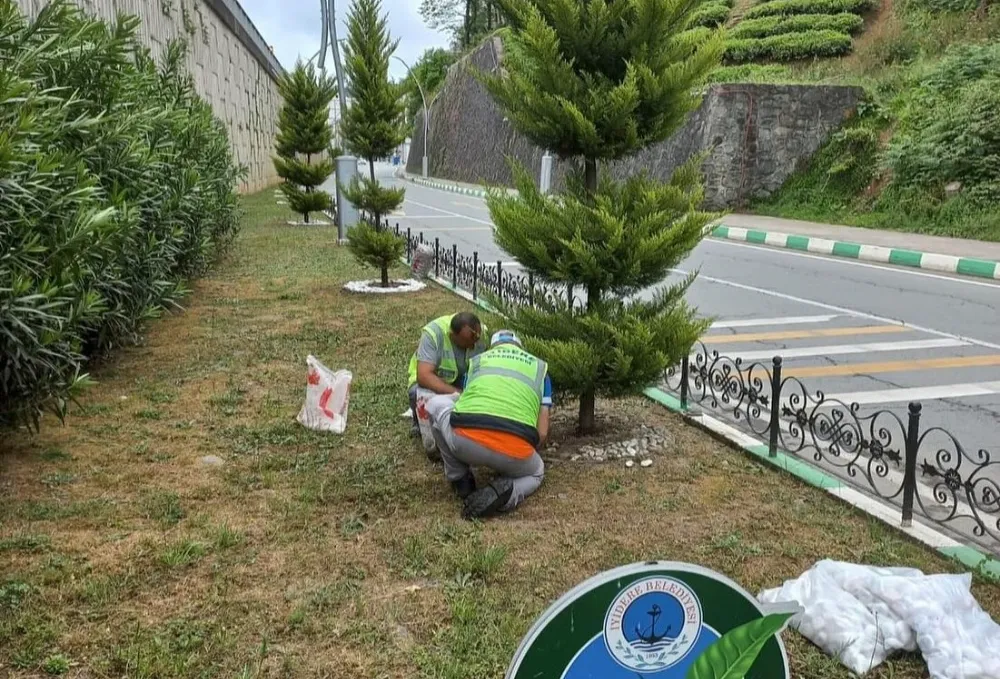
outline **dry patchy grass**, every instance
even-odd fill
[[[604,568],[651,558],[693,561],[720,570],[752,590],[780,584],[825,557],[950,571],[956,567],[830,498],[725,447],[644,400],[623,401],[604,412],[607,422],[641,422],[669,430],[672,443],[650,470],[552,460],[541,491],[511,516],[481,524],[463,522],[438,468],[424,460],[399,413],[406,407],[405,364],[425,320],[463,305],[442,291],[375,299],[344,294],[340,283],[362,275],[328,229],[288,228],[268,192],[247,200],[251,218],[237,248],[212,277],[197,284],[186,311],[152,324],[145,342],[95,370],[100,381],[65,425],[47,421],[40,435],[11,434],[0,441],[0,671],[15,678],[57,673],[79,677],[501,677],[521,636],[541,610],[567,589]],[[305,356],[310,353],[355,373],[348,433],[342,437],[313,434],[293,422],[304,392]],[[796,675],[819,679],[849,675],[793,632],[786,634]],[[903,657],[872,673],[875,679],[925,677],[922,662]],[[977,580],[975,592],[988,611],[1000,612],[999,588]],[[563,421],[556,428],[560,457],[577,446]],[[220,469],[198,463],[205,454],[225,459]]]

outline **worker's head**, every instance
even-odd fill
[[[451,341],[458,347],[467,350],[473,348],[478,341],[480,337],[482,330],[481,322],[477,316],[470,312],[462,312],[457,314],[452,318],[450,326]]]
[[[491,348],[494,347],[505,344],[511,344],[519,347],[523,346],[520,340],[514,332],[510,330],[502,330],[495,332],[491,339]]]

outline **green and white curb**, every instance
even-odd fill
[[[958,561],[968,568],[994,580],[1000,581],[1000,560],[962,543],[939,531],[916,520],[909,526],[901,526],[898,511],[866,495],[835,477],[793,456],[780,452],[772,458],[765,443],[706,413],[694,415],[681,408],[679,400],[674,396],[658,388],[650,388],[645,391],[646,396],[675,412],[681,414],[690,422],[730,442],[749,454],[791,474],[810,485],[819,488],[929,547],[946,557]]]
[[[830,240],[771,231],[766,231],[723,225],[719,225],[712,230],[711,235],[716,238],[750,243],[873,262],[898,265],[949,273],[1000,280],[1000,262],[960,257],[902,249]]]
[[[486,190],[461,186],[455,184],[417,177],[410,176],[405,174],[398,174],[399,177],[416,184],[443,191],[482,198],[486,198]]]

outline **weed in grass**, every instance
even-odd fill
[[[106,415],[112,412],[112,406],[108,404],[98,403],[82,405],[77,411],[76,415],[83,418],[93,417],[101,415]]]
[[[41,480],[42,484],[50,488],[58,486],[67,485],[73,482],[76,478],[74,474],[65,471],[62,471],[44,475]]]
[[[605,494],[614,494],[622,492],[624,488],[621,478],[616,476],[605,483],[604,490]]]
[[[169,568],[177,568],[187,566],[196,562],[202,558],[207,554],[206,546],[202,543],[190,540],[183,540],[168,546],[160,556],[160,562],[165,566]]]
[[[0,507],[0,516],[29,521],[60,520],[75,517],[83,517],[96,520],[105,518],[112,507],[107,500],[99,499],[93,499],[79,502],[27,501],[16,503],[9,503]]]
[[[483,545],[478,539],[454,546],[444,552],[444,561],[456,576],[466,575],[475,580],[482,581],[488,581],[499,571],[507,556],[508,550],[505,545]]]
[[[711,544],[711,548],[718,551],[723,551],[739,557],[756,556],[763,554],[763,550],[758,544],[746,542],[740,532],[734,532],[725,535],[715,540]]]
[[[149,402],[158,405],[176,402],[177,396],[176,391],[169,391],[160,387],[153,387],[143,391],[142,396]]]
[[[14,611],[18,609],[24,600],[31,594],[32,590],[31,586],[23,581],[15,580],[9,580],[0,585],[0,610]]]
[[[246,400],[247,389],[237,384],[230,382],[226,391],[221,394],[214,396],[209,400],[210,404],[219,410],[224,416],[229,417],[236,415],[244,404]]]
[[[111,674],[146,679],[216,676],[219,666],[233,653],[231,637],[204,622],[185,619],[174,619],[155,629],[133,628],[125,638],[111,648],[107,662]]]
[[[97,608],[103,608],[119,601],[127,595],[134,583],[133,576],[129,573],[124,574],[100,575],[90,575],[84,580],[78,594],[82,600]]]
[[[48,535],[40,534],[26,534],[24,535],[18,535],[0,540],[0,552],[9,551],[41,552],[50,548],[51,544],[51,540]]]
[[[426,575],[429,569],[429,541],[426,535],[411,535],[406,538],[403,544],[402,555],[402,571],[405,577],[416,577]]]
[[[152,408],[144,408],[135,413],[136,418],[144,420],[158,420],[162,419],[162,411]]]
[[[364,514],[359,515],[352,513],[342,518],[340,525],[340,531],[342,536],[346,539],[351,538],[364,531],[366,527],[366,522],[367,516]]]
[[[70,667],[70,662],[68,658],[61,654],[55,654],[47,657],[42,664],[42,668],[45,673],[51,675],[62,675],[69,671]]]
[[[227,524],[222,524],[215,529],[213,545],[216,550],[224,550],[235,546],[239,544],[243,541],[244,537],[242,533],[234,529]]]
[[[68,461],[72,460],[72,456],[68,453],[58,448],[49,448],[42,452],[40,456],[43,461],[51,462],[62,461]]]
[[[175,526],[185,515],[185,511],[181,505],[179,496],[174,491],[160,491],[151,492],[144,500],[143,505],[146,518],[157,521],[165,527]]]

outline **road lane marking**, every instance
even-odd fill
[[[816,323],[828,322],[838,317],[837,313],[828,315],[801,316],[793,317],[764,318],[742,319],[737,319],[725,321],[717,321],[712,324],[711,328],[736,328],[775,325],[790,325]]]
[[[479,231],[493,231],[488,227],[478,226],[480,227],[435,227],[419,228],[420,232],[466,232]]]
[[[494,224],[490,221],[484,220],[472,217],[441,208],[431,205],[415,201],[407,198],[404,202],[428,209],[458,218],[486,225],[492,228]]]
[[[848,392],[836,394],[826,394],[827,399],[840,401],[847,404],[856,403],[863,405],[879,404],[897,402],[922,401],[956,398],[962,398],[1000,394],[1000,380],[990,382],[964,383],[926,387],[903,388],[857,392]]]
[[[979,346],[993,349],[1000,350],[1000,344],[990,342],[939,330],[916,324],[908,324],[902,321],[841,306],[826,303],[768,289],[735,282],[698,273],[698,280],[703,280],[735,288],[759,293],[765,295],[846,314],[879,322],[898,325],[929,334],[957,339]],[[684,276],[688,276],[692,273],[681,269],[672,269],[669,271]]]
[[[447,215],[417,215],[393,214],[392,216],[410,220],[444,219],[454,219],[454,217]]]
[[[998,366],[1000,362],[1000,354],[959,357],[949,357],[896,361],[821,366],[791,367],[783,371],[783,375],[799,377],[817,377],[855,375],[864,375],[893,372],[910,372],[935,369]]]
[[[725,343],[799,339],[822,337],[835,337],[859,335],[901,333],[910,331],[909,327],[897,325],[885,325],[883,326],[869,326],[826,328],[811,330],[781,331],[724,335],[707,335],[702,337],[701,341],[709,345]]]
[[[960,275],[949,276],[904,268],[899,268],[890,265],[872,264],[842,257],[824,256],[771,247],[764,248],[757,244],[750,244],[712,238],[706,238],[701,242],[716,245],[753,249],[758,251],[762,250],[786,256],[818,260],[830,263],[874,269],[907,275],[916,276],[950,282],[981,287],[998,288],[997,283],[986,282],[967,278]]]
[[[907,351],[967,346],[966,342],[954,339],[946,338],[940,339],[893,342],[884,342],[842,345],[816,346],[777,350],[768,350],[748,352],[734,352],[734,354],[745,361],[757,361],[771,359],[777,352],[785,359],[805,357],[843,355],[882,352]]]

